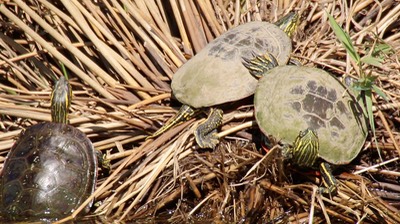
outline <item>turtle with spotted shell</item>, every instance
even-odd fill
[[[55,85],[51,97],[51,108],[52,122],[45,122],[34,125],[22,132],[8,154],[0,176],[0,215],[3,221],[27,221],[31,222],[40,221],[45,223],[50,222],[66,217],[76,210],[94,191],[97,177],[98,159],[102,159],[100,152],[95,150],[89,138],[78,129],[68,124],[68,110],[71,103],[72,91],[70,83],[62,76]],[[87,213],[91,207],[91,203],[85,207],[83,213]]]
[[[197,144],[202,148],[214,148],[219,141],[216,132],[216,128],[222,124],[222,118],[223,114],[222,110],[215,107],[222,104],[243,99],[254,94],[257,83],[257,78],[249,72],[242,62],[249,60],[256,54],[271,55],[281,64],[287,64],[292,48],[291,37],[298,25],[299,17],[297,13],[291,12],[274,24],[257,21],[244,24],[230,30],[215,39],[187,62],[174,74],[171,85],[174,97],[179,101],[184,104],[173,118],[151,136],[149,137],[156,137],[172,127],[195,116],[198,112],[211,107],[207,120],[200,124],[195,131],[195,136]],[[265,69],[272,68],[272,64],[265,64]],[[257,70],[258,66],[252,69]]]
[[[319,168],[325,185],[319,189],[324,193],[335,193],[337,189],[337,181],[333,175],[330,164],[341,165],[350,163],[359,153],[363,146],[367,136],[368,130],[363,105],[349,91],[344,85],[326,71],[316,68],[300,66],[284,65],[268,70],[259,81],[255,92],[254,103],[256,120],[262,132],[267,136],[272,136],[284,143],[283,152],[283,157],[299,167]],[[251,61],[253,66],[271,63],[277,65],[278,63],[273,57],[265,61],[262,57],[258,56]]]

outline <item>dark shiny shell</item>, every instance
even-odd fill
[[[329,162],[335,164],[347,164],[357,156],[364,144],[367,134],[366,116],[364,116],[362,107],[343,85],[336,79],[328,73],[320,69],[314,68],[294,66],[281,66],[269,70],[260,80],[255,93],[254,103],[256,120],[264,134],[273,136],[285,143],[292,144],[296,138],[300,131],[310,128],[317,132],[320,146],[319,156]]]
[[[187,62],[174,74],[171,85],[173,91],[174,97],[182,103],[189,105],[195,108],[207,107],[238,100],[253,95],[256,87],[257,81],[243,65],[243,58],[252,59],[255,54],[265,54],[268,52],[275,56],[279,64],[286,64],[292,50],[291,40],[284,31],[277,26],[267,22],[251,22],[239,26],[228,31],[211,42],[197,54]]]
[[[91,142],[81,131],[69,125],[54,123],[41,123],[28,128],[19,138],[9,153],[4,165],[1,176],[0,189],[0,206],[1,214],[6,218],[16,220],[31,220],[36,219],[49,220],[61,218],[70,214],[93,193],[97,174],[97,158]]]

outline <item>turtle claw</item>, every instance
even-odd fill
[[[196,138],[196,141],[200,148],[209,148],[214,149],[219,142],[219,138],[217,134],[216,130],[213,130],[215,131],[206,136],[202,136],[201,138]],[[198,136],[197,134],[196,136]]]
[[[332,186],[330,187],[318,187],[318,192],[324,195],[329,195],[333,196],[337,195],[337,188],[336,186]]]
[[[279,65],[279,64],[275,56],[268,52],[265,54],[257,54],[253,52],[253,58],[249,59],[243,58],[243,64],[249,71],[251,75],[257,78],[259,78],[263,77],[264,73],[269,70]]]
[[[212,109],[206,121],[205,121],[200,124],[199,125],[195,131],[195,137],[196,141],[200,148],[210,148],[214,149],[215,147],[219,142],[219,137],[218,137],[216,128],[217,128],[222,124],[222,120],[223,112],[221,109]]]

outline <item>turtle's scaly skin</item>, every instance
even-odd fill
[[[41,123],[30,127],[20,134],[19,138],[10,151],[4,164],[0,180],[0,211],[2,219],[20,221],[50,221],[60,219],[70,214],[93,193],[97,174],[97,156],[90,140],[79,130],[67,124],[67,113],[71,97],[71,90],[69,84],[64,78],[60,78],[54,88],[52,96],[52,122]],[[90,208],[89,204],[85,212]]]
[[[68,110],[71,104],[72,93],[72,89],[68,81],[63,77],[61,77],[56,83],[53,90],[51,94],[51,112],[52,122],[68,124]]]
[[[292,153],[291,151],[292,156],[291,156],[294,163],[300,166],[305,167],[313,167],[318,157],[319,147],[319,143],[317,134],[313,131],[309,129],[304,130],[306,131],[301,131],[295,140],[293,144]]]
[[[295,164],[300,167],[315,168],[319,168],[323,179],[324,187],[320,187],[319,189],[321,193],[325,193],[334,194],[337,192],[337,179],[333,176],[330,164],[324,161],[318,160],[319,146],[319,142],[318,137],[316,132],[310,129],[305,130],[300,132],[294,141],[293,145],[284,145],[282,154],[283,154],[285,160],[290,160]]]
[[[249,71],[249,73],[255,77],[260,78],[264,77],[265,72],[279,65],[278,61],[276,59],[270,52],[267,53],[263,55],[255,55],[254,58],[250,59],[244,59],[243,64]]]
[[[220,109],[212,108],[210,113],[208,119],[199,124],[199,125],[195,131],[194,136],[195,134],[196,142],[203,148],[213,148],[218,144],[219,140],[217,135],[217,131],[215,127],[215,126],[219,127],[222,123],[222,121],[223,111]]]
[[[250,74],[246,67],[242,64],[243,60],[253,58],[255,54],[268,52],[275,57],[279,64],[287,64],[292,48],[290,36],[292,35],[297,26],[299,16],[295,13],[290,13],[275,24],[264,22],[251,22],[241,25],[226,32],[211,42],[203,49],[181,67],[174,75],[171,85],[173,91],[174,97],[184,105],[180,111],[187,111],[188,107],[192,108],[189,112],[193,112],[206,107],[214,106],[229,102],[236,101],[247,97],[253,94],[257,83],[257,78]],[[197,131],[196,134],[196,141],[201,148],[214,148],[218,141],[215,134],[211,135]],[[173,126],[192,117],[178,114],[165,125],[150,137],[156,137]],[[222,122],[222,114],[215,117],[210,116],[203,126],[207,126],[209,130],[216,129]],[[213,113],[217,115],[220,113]]]

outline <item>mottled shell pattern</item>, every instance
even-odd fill
[[[289,59],[292,48],[291,40],[286,33],[277,26],[267,22],[250,22],[232,29],[223,34],[211,42],[203,49],[180,68],[174,75],[171,84],[174,96],[178,100],[182,103],[189,105],[195,108],[207,107],[221,104],[242,99],[254,94],[257,83],[257,79],[251,75],[247,69],[243,66],[243,58],[252,59],[255,54],[264,54],[268,52],[275,56],[279,64],[286,64]]]
[[[366,118],[362,107],[345,86],[330,74],[320,69],[314,68],[294,66],[280,66],[268,71],[260,80],[256,89],[254,102],[256,119],[260,127],[264,134],[273,136],[284,143],[292,144],[298,135],[300,131],[310,128],[318,134],[320,148],[319,156],[328,162],[335,164],[344,164],[348,163],[356,157],[362,148],[367,136],[367,131]]]

